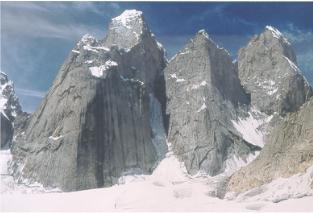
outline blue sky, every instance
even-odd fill
[[[167,50],[168,58],[172,56],[188,42],[198,30],[205,29],[218,44],[228,49],[235,59],[239,48],[244,46],[253,35],[262,32],[267,24],[276,27],[287,36],[293,45],[298,57],[298,64],[311,84],[313,83],[313,3],[284,3],[280,2],[272,3],[246,3],[180,2],[153,2],[149,3],[137,2],[125,2],[121,3],[115,2],[1,2],[1,70],[7,73],[15,83],[16,91],[24,110],[31,112],[37,108],[46,92],[51,85],[60,67],[74,45],[84,34],[88,33],[98,38],[104,37],[110,19],[120,14],[124,9],[137,9],[143,11],[146,20],[152,31]]]

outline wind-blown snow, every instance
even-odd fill
[[[89,67],[89,69],[92,75],[99,78],[99,77],[103,77],[104,73],[109,69],[113,67],[118,66],[118,64],[114,61],[109,60],[104,63],[106,64],[96,67]]]

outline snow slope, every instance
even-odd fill
[[[250,211],[254,210],[279,211],[313,211],[313,207],[311,204],[313,197],[304,197],[300,199],[283,201],[278,203],[261,200],[225,200],[219,199],[213,196],[218,189],[219,184],[223,179],[223,175],[215,177],[210,177],[199,174],[195,176],[188,175],[184,166],[176,158],[170,150],[155,170],[152,175],[127,175],[119,179],[119,184],[106,188],[96,189],[67,193],[46,191],[40,186],[35,187],[19,186],[12,181],[1,181],[0,207],[1,211]],[[6,171],[6,164],[10,157],[10,151],[1,151],[1,178]],[[16,185],[8,190],[2,190],[4,186],[9,184]]]
[[[269,116],[255,109],[251,109],[247,117],[241,118],[239,116],[238,120],[234,120],[232,121],[233,125],[235,128],[242,136],[246,141],[252,144],[261,147],[265,146],[264,145],[264,137],[266,133],[262,131],[262,126],[267,125],[271,120],[273,116]]]

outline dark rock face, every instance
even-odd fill
[[[189,173],[195,173],[200,170],[204,170],[211,175],[215,175],[224,171],[226,167],[226,160],[234,156],[245,159],[249,154],[261,149],[243,140],[234,128],[231,121],[236,119],[240,111],[240,107],[248,109],[249,97],[242,88],[236,75],[235,68],[228,53],[223,49],[218,47],[208,36],[205,31],[199,31],[189,44],[172,59],[164,71],[166,76],[166,87],[168,100],[167,111],[170,117],[169,122],[169,131],[168,140],[172,145],[174,153],[184,162]]]
[[[163,76],[162,71],[165,66],[164,51],[152,36],[145,24],[141,12],[137,11],[125,11],[121,16],[113,19],[107,38],[102,41],[98,41],[90,36],[84,36],[62,66],[52,86],[40,107],[32,116],[25,129],[17,134],[12,151],[14,159],[11,168],[16,179],[20,181],[38,181],[47,186],[59,187],[67,191],[78,190],[112,185],[122,173],[129,170],[139,170],[144,173],[150,173],[158,160],[158,150],[153,142],[155,137],[150,117],[153,111],[150,105],[150,99],[162,97],[162,92],[157,92],[155,83]],[[136,40],[130,38],[123,30],[133,28],[134,32],[138,32]],[[164,144],[166,140],[157,142]],[[138,29],[143,29],[139,33]],[[116,40],[112,39],[111,34]]]
[[[10,147],[12,139],[13,135],[13,128],[12,123],[5,115],[1,113],[0,123],[1,131],[1,149],[5,149]]]
[[[274,128],[269,137],[267,142],[259,156],[252,163],[235,173],[231,178],[228,184],[228,191],[239,192],[243,192],[262,185],[280,177],[288,177],[298,173],[302,173],[313,164],[313,100],[312,98],[306,103],[296,112],[288,114],[281,123]]]
[[[16,117],[17,116],[22,113],[22,110],[20,105],[18,99],[15,94],[13,82],[9,81],[8,77],[5,73],[1,72],[0,73],[0,113],[1,118],[0,122],[1,140],[1,149],[10,147],[13,135],[13,123]]]
[[[246,47],[241,49],[239,52],[238,61],[238,72],[241,83],[249,94],[251,94],[251,104],[256,107],[261,111],[270,115],[276,112],[282,116],[286,113],[295,111],[312,96],[312,90],[308,83],[304,78],[297,66],[296,57],[291,45],[276,28],[267,26],[263,33],[253,38]]]

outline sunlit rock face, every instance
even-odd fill
[[[166,89],[168,101],[167,106],[167,113],[170,115],[168,140],[172,145],[174,153],[184,162],[189,173],[194,174],[201,170],[211,175],[216,175],[230,169],[232,159],[240,159],[246,163],[250,155],[255,155],[260,148],[244,140],[234,126],[232,121],[237,119],[239,115],[245,116],[244,109],[249,110],[249,96],[246,94],[241,86],[235,70],[236,68],[232,61],[230,56],[226,50],[217,46],[209,37],[205,31],[201,30],[197,34],[169,63],[165,70],[166,82]]]
[[[267,26],[264,32],[256,36],[249,42],[247,46],[239,51],[238,58],[238,72],[241,83],[249,94],[251,94],[251,104],[255,106],[261,111],[270,114],[279,113],[277,114],[284,115],[285,113],[295,111],[312,96],[312,89],[302,74],[297,65],[296,57],[291,45],[285,37],[275,28]]]
[[[297,110],[299,111],[288,114],[280,124],[275,127],[268,138],[268,140],[259,156],[251,164],[235,173],[231,178],[228,185],[228,191],[239,192],[243,192],[253,188],[258,187],[264,184],[281,177],[285,178],[300,173],[304,173],[309,167],[313,165],[313,100],[312,98]]]
[[[267,188],[265,185],[258,189],[261,185],[269,183],[274,180],[280,178],[285,178],[300,173],[304,173],[313,163],[313,148],[312,144],[313,132],[313,111],[312,89],[297,66],[296,57],[288,40],[275,28],[267,26],[264,32],[252,39],[246,47],[240,50],[238,62],[239,68],[239,77],[247,92],[251,93],[251,104],[265,113],[274,115],[279,119],[274,119],[270,133],[266,138],[265,145],[260,154],[251,164],[235,173],[231,178],[228,185],[228,191],[239,193],[252,189],[251,193],[260,193]]]

